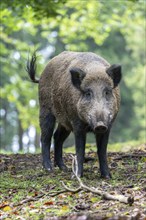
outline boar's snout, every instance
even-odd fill
[[[103,133],[107,131],[107,126],[101,121],[97,122],[97,123],[94,129],[95,131],[95,133]]]

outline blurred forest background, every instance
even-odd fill
[[[0,63],[1,67],[0,74],[1,78],[0,83],[1,89],[0,100],[1,104],[0,109],[1,118],[0,120],[1,150],[17,152],[19,150],[26,152],[33,152],[40,147],[39,138],[40,140],[39,117],[38,90],[38,86],[30,82],[25,69],[28,57],[34,50],[38,49],[38,63],[37,70],[39,78],[42,71],[49,60],[56,55],[65,50],[78,51],[90,51],[100,55],[107,59],[111,64],[118,63],[122,64],[123,76],[121,87],[121,108],[116,121],[113,127],[110,139],[110,143],[117,142],[123,142],[131,140],[139,140],[144,143],[145,139],[146,120],[145,115],[145,78],[146,44],[146,5],[145,0],[102,0],[27,0],[23,1],[15,0],[4,0],[0,2],[1,8],[1,33],[0,50],[1,56]],[[66,146],[70,146],[74,144],[73,135],[66,141]],[[94,142],[93,138],[89,136],[88,142]]]

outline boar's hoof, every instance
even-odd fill
[[[67,166],[64,164],[60,164],[62,165],[58,165],[59,169],[65,172],[69,171],[68,170]]]
[[[45,171],[49,172],[49,173],[53,171],[52,166],[50,163],[45,162],[44,164],[43,162],[43,167],[45,170]]]
[[[54,161],[54,167],[58,166],[60,170],[61,170],[65,172],[69,171],[68,170],[67,166],[62,162],[60,163],[56,163],[58,162]]]
[[[110,173],[108,174],[101,174],[101,178],[106,179],[107,179],[107,180],[112,178],[111,174]]]

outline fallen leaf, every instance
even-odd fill
[[[3,211],[11,211],[13,209],[11,207],[7,205],[7,207],[6,205],[3,209]]]
[[[0,205],[0,209],[2,209],[7,206],[9,205],[7,204],[9,203],[5,202],[1,204]]]
[[[67,209],[68,211],[69,207],[65,205],[63,207],[62,205],[62,210],[66,211]]]
[[[11,212],[15,215],[16,215],[20,214],[16,211]]]
[[[32,209],[34,209],[36,207],[33,205],[28,206]]]
[[[60,194],[58,197],[62,199],[62,198],[66,198],[68,196],[64,194]]]
[[[91,203],[92,201],[93,203],[98,201],[100,199],[97,197],[92,197],[91,199]]]
[[[48,201],[43,204],[45,205],[53,205],[55,203],[52,201]]]
[[[65,213],[69,211],[69,206],[65,205],[63,206],[62,207],[60,211],[61,214]]]

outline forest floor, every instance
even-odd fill
[[[125,220],[130,219],[135,220],[146,219],[146,145],[142,143],[137,149],[126,152],[108,152],[108,159],[109,165],[112,175],[112,180],[104,180],[100,178],[98,161],[95,151],[94,151],[88,147],[88,152],[86,152],[86,160],[84,164],[84,177],[80,179],[86,186],[106,192],[110,193],[113,196],[117,194],[129,197],[134,197],[134,203],[131,205],[123,203],[119,201],[107,200],[96,194],[83,189],[76,192],[70,192],[65,189],[62,184],[61,181],[65,183],[67,187],[74,189],[79,187],[79,183],[76,177],[72,175],[72,153],[64,153],[64,161],[69,168],[69,172],[61,172],[56,166],[53,173],[48,174],[42,169],[41,162],[41,154],[0,154],[0,198],[1,202],[0,207],[0,219],[13,219],[48,220],[46,219],[55,220],[88,220],[93,219],[103,220],[107,219],[114,220]]]

